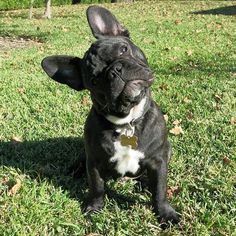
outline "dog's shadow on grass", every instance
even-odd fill
[[[41,180],[45,179],[49,181],[57,187],[61,186],[65,190],[67,190],[72,197],[80,197],[85,186],[85,180],[83,167],[81,170],[81,178],[74,178],[72,168],[76,162],[78,162],[84,158],[84,147],[82,138],[68,138],[60,138],[48,139],[40,141],[26,141],[20,142],[16,140],[13,140],[9,142],[0,142],[0,164],[7,167],[11,167],[19,170],[33,179],[39,178]]]
[[[86,175],[84,143],[82,137],[76,138],[66,137],[68,138],[56,138],[39,141],[27,141],[21,142],[14,140],[7,142],[0,141],[0,165],[15,169],[28,176],[32,179],[37,179],[49,181],[51,183],[56,187],[61,187],[63,190],[68,192],[70,197],[85,202],[88,194],[88,185]],[[109,199],[113,199],[119,204],[122,209],[128,209],[130,205],[136,204],[138,200],[136,199],[132,199],[128,196],[122,195],[118,193],[114,190],[106,187],[105,191]]]

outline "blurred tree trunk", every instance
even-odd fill
[[[50,19],[51,17],[51,0],[45,0],[46,9],[45,10],[44,17]]]
[[[31,19],[32,19],[33,13],[33,8],[34,0],[31,0],[30,4],[29,17]]]
[[[46,18],[50,19],[51,17],[51,0],[45,0],[45,12],[43,17]],[[33,15],[33,10],[34,0],[31,0],[30,3],[29,18],[31,19]]]

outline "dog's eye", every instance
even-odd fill
[[[126,46],[122,46],[120,49],[120,55],[121,55],[125,54],[128,50],[128,47]]]

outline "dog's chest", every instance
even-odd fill
[[[118,140],[114,142],[115,153],[114,153],[113,157],[110,158],[110,162],[116,163],[115,164],[115,168],[117,172],[123,176],[128,172],[134,174],[137,172],[140,166],[139,162],[141,161],[139,160],[144,158],[144,154],[136,149],[132,149],[131,146],[122,146],[120,140]]]

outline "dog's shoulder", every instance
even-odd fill
[[[163,113],[157,103],[151,98],[148,99],[150,99],[149,108],[145,114],[144,117],[144,122],[146,125],[144,126],[149,126],[153,127],[152,125],[156,126],[157,125],[165,127],[165,120],[163,114]]]

